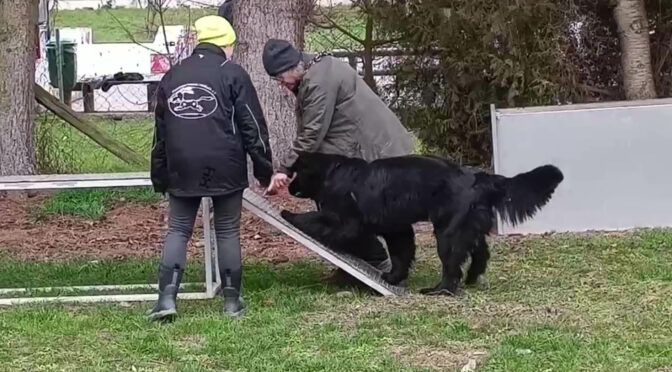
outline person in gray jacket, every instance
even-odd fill
[[[265,45],[262,57],[264,68],[270,76],[296,95],[298,123],[297,136],[293,143],[292,150],[286,158],[280,160],[281,166],[272,179],[268,192],[273,193],[288,186],[291,177],[289,170],[298,157],[297,151],[326,153],[358,158],[371,161],[382,158],[407,155],[414,151],[414,140],[394,113],[364,81],[354,68],[342,61],[327,54],[312,55],[300,52],[285,40],[270,39]],[[383,270],[388,269],[390,264],[387,253],[383,251],[371,257],[360,257]],[[345,272],[339,272],[336,276],[343,276]]]

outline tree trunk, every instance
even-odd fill
[[[293,95],[285,91],[275,82],[269,78],[262,64],[262,52],[266,41],[272,38],[288,40],[297,48],[301,50],[304,44],[304,31],[311,6],[311,0],[236,0],[234,4],[234,28],[237,34],[237,41],[234,53],[234,60],[248,72],[258,93],[268,127],[275,167],[290,150],[296,131],[295,101]]]
[[[37,31],[36,27],[39,0],[0,0],[0,175],[23,175],[35,173],[34,150],[34,93],[36,45]]]
[[[652,71],[648,20],[645,8],[644,0],[617,0],[617,4],[614,10],[614,15],[618,28],[620,38],[621,58],[625,96],[628,100],[656,98],[656,94]]]

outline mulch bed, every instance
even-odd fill
[[[48,261],[117,259],[138,257],[159,257],[162,243],[167,225],[167,206],[163,203],[156,205],[127,204],[119,205],[109,210],[104,219],[99,221],[91,221],[69,216],[60,216],[38,221],[29,212],[36,210],[48,197],[48,193],[40,193],[31,197],[22,192],[11,192],[0,196],[0,253],[15,259],[31,261]],[[244,210],[241,223],[241,240],[244,258],[281,262],[316,256],[299,244],[250,213]],[[294,211],[305,211],[313,209],[310,201],[294,198],[284,193],[267,198],[276,206]],[[199,215],[194,231],[194,235],[188,247],[189,258],[200,258],[203,254],[203,232],[201,220]]]

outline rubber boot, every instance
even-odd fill
[[[229,268],[224,271],[224,276],[223,280],[224,286],[222,289],[223,300],[223,314],[227,316],[236,318],[243,316],[246,312],[245,304],[241,295],[242,270],[232,271]]]
[[[182,276],[184,270],[177,265],[173,269],[160,264],[159,273],[159,296],[156,304],[149,312],[148,319],[151,321],[156,321],[173,320],[177,314],[177,307],[176,300]]]

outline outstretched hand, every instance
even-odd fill
[[[274,195],[278,193],[282,189],[287,188],[291,180],[286,174],[282,173],[275,173],[272,177],[269,185],[265,193],[267,195]]]

